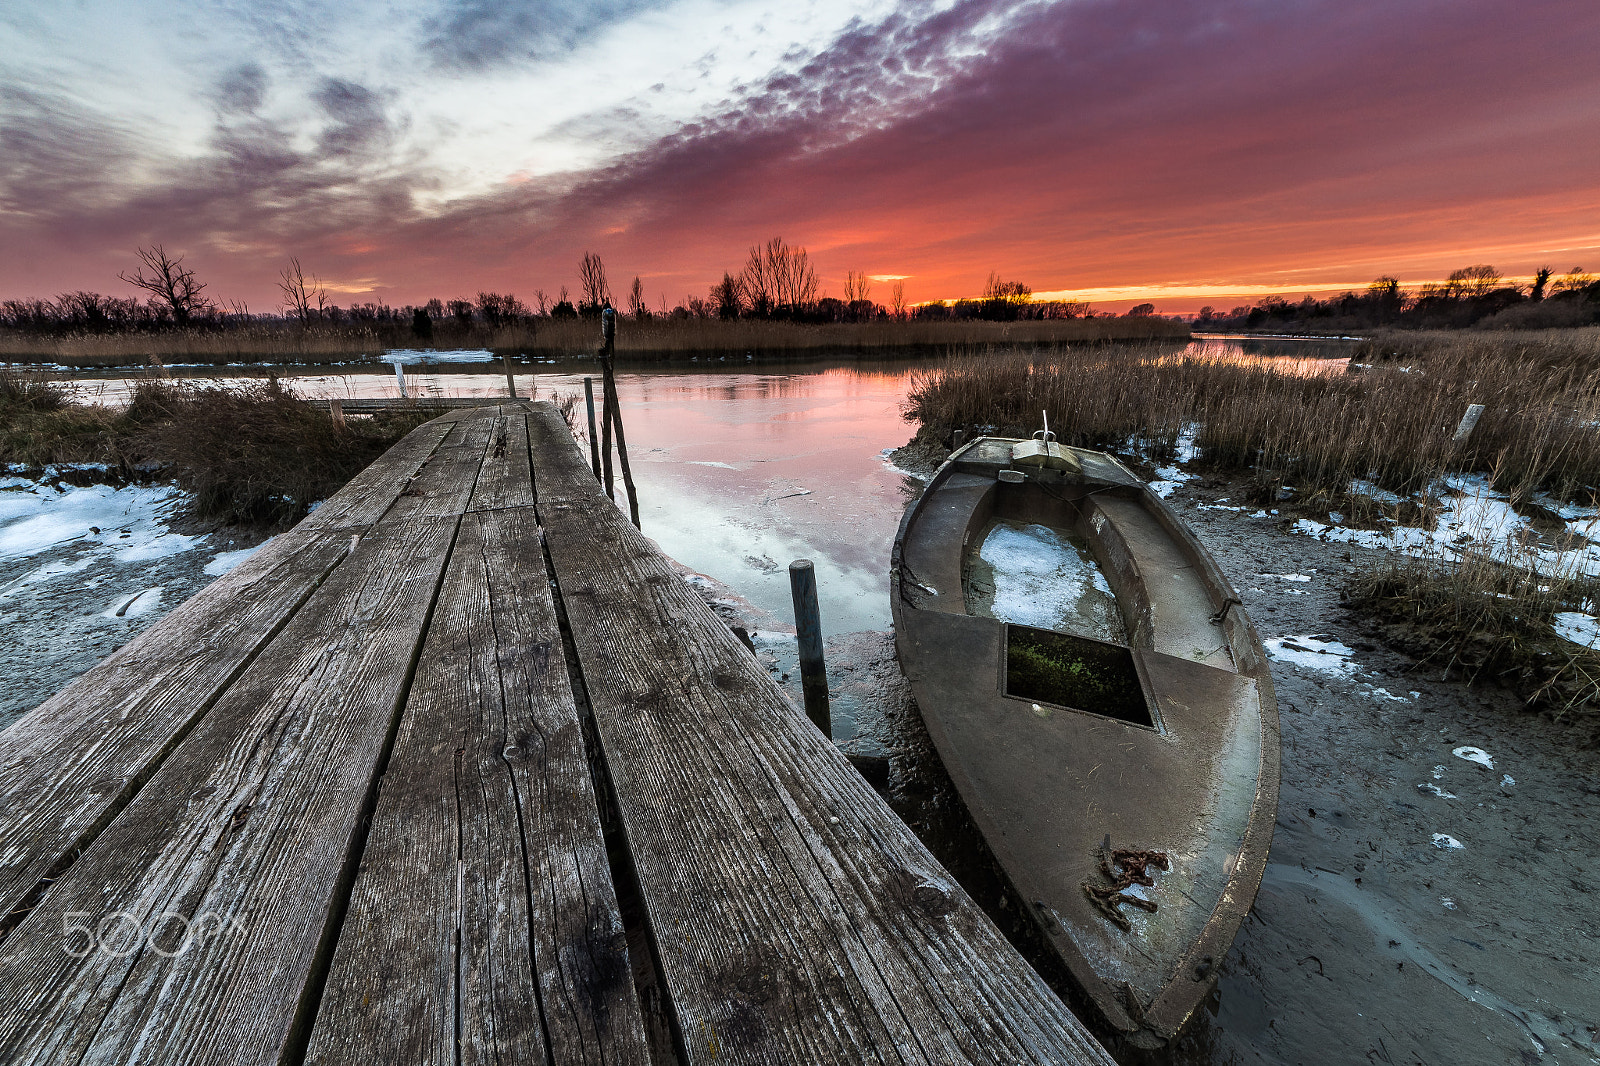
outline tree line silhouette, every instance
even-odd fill
[[[397,307],[374,300],[341,306],[330,299],[326,283],[293,256],[275,279],[281,302],[271,312],[254,312],[240,302],[221,303],[207,294],[207,285],[185,261],[159,245],[137,249],[138,267],[117,277],[142,292],[145,298],[108,296],[87,290],[62,293],[53,298],[25,298],[0,301],[0,327],[27,333],[51,335],[196,330],[220,331],[257,324],[307,328],[409,327],[418,340],[430,340],[439,325],[459,332],[477,327],[534,326],[539,320],[588,318],[615,304],[605,265],[598,253],[585,252],[578,265],[578,292],[562,286],[553,294],[537,288],[527,302],[513,293],[478,292],[474,298],[436,299]],[[725,271],[704,296],[687,295],[671,308],[662,294],[655,308],[648,306],[641,277],[633,276],[622,311],[639,321],[666,319],[755,319],[818,323],[960,319],[1005,321],[1096,317],[1085,302],[1034,300],[1030,286],[991,273],[982,297],[910,305],[905,299],[903,278],[890,277],[886,301],[873,299],[874,279],[861,271],[849,270],[842,299],[823,293],[809,251],[775,237],[749,248],[746,261],[737,272]]]
[[[1319,300],[1309,295],[1296,303],[1280,296],[1269,296],[1257,303],[1219,312],[1210,306],[1201,309],[1193,324],[1198,329],[1303,330],[1328,331],[1384,327],[1432,329],[1469,327],[1534,329],[1583,326],[1600,322],[1600,281],[1577,266],[1558,278],[1550,266],[1539,269],[1527,287],[1507,281],[1492,265],[1480,264],[1455,270],[1444,283],[1426,284],[1408,292],[1395,277],[1385,276],[1374,280],[1363,293],[1349,292]]]

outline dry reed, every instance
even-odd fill
[[[598,347],[598,323],[581,319],[539,319],[496,328],[438,323],[432,340],[422,341],[401,324],[302,327],[291,324],[259,324],[230,329],[52,336],[0,331],[0,360],[52,362],[75,366],[143,365],[147,363],[324,362],[376,354],[394,348],[475,348],[540,357],[557,357],[591,353]],[[943,351],[990,345],[1031,346],[1188,336],[1186,325],[1154,317],[1019,321],[1015,322],[887,320],[859,323],[808,324],[773,320],[657,319],[619,322],[616,351],[623,357],[674,357],[696,355],[775,355],[830,352]]]
[[[1051,355],[996,355],[955,358],[919,376],[909,394],[905,416],[920,423],[922,434],[941,438],[955,428],[993,427],[1009,434],[1037,428],[1043,409],[1064,443],[1124,450],[1131,438],[1168,454],[1183,428],[1196,425],[1203,461],[1220,469],[1250,472],[1265,490],[1292,483],[1302,494],[1346,492],[1352,479],[1367,479],[1401,494],[1423,492],[1446,470],[1495,472],[1496,487],[1519,501],[1542,489],[1564,498],[1586,499],[1600,487],[1600,330],[1578,338],[1471,335],[1402,363],[1393,361],[1346,373],[1339,362],[1297,363],[1288,371],[1274,359],[1184,357],[1161,345],[1110,347]],[[1456,444],[1452,435],[1469,403],[1487,407],[1467,442]]]

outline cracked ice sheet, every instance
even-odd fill
[[[10,478],[0,489],[0,559],[27,557],[76,542],[93,554],[103,553],[122,563],[149,561],[188,551],[203,538],[171,533],[165,522],[183,501],[183,493],[174,485],[113,487],[104,485],[54,487]]]

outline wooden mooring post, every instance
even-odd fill
[[[403,364],[397,361],[394,365],[395,373],[401,398],[405,400],[408,396]]]
[[[822,631],[814,568],[811,560],[796,560],[790,564],[789,569],[799,651],[799,661],[806,714],[822,733],[831,739],[831,712],[823,648]]]

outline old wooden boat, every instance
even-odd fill
[[[1046,434],[1032,441],[982,437],[953,454],[903,518],[894,548],[892,594],[898,655],[933,740],[974,821],[1047,939],[1106,1023],[1138,1046],[1157,1046],[1176,1036],[1208,993],[1262,878],[1276,812],[1279,757],[1278,713],[1265,655],[1253,625],[1213,559],[1161,498],[1112,456],[1058,445]]]

